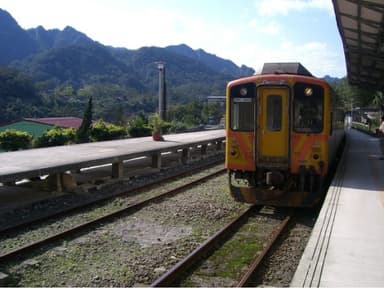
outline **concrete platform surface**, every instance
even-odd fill
[[[0,182],[10,181],[18,177],[30,177],[52,173],[59,172],[68,169],[72,169],[77,163],[80,168],[87,166],[100,165],[100,161],[112,163],[125,160],[128,155],[131,158],[137,156],[141,156],[145,153],[153,151],[165,151],[169,149],[192,145],[212,139],[224,139],[225,135],[225,131],[221,129],[188,133],[165,135],[163,141],[153,141],[151,137],[137,138],[109,141],[45,148],[25,150],[21,151],[0,153]]]
[[[316,224],[291,284],[291,287],[384,287],[384,160],[380,147],[380,139],[376,138],[354,130],[348,130],[347,135],[347,143],[343,158],[330,188]]]

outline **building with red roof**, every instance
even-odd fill
[[[24,118],[19,121],[0,127],[0,131],[4,131],[8,129],[13,129],[27,132],[33,136],[38,137],[42,135],[46,131],[53,128],[55,126],[63,128],[73,128],[77,130],[81,126],[82,118],[74,117],[52,117],[50,118]]]
[[[75,117],[53,117],[51,118],[23,118],[23,120],[38,123],[52,126],[56,126],[64,128],[72,128],[77,129],[81,126],[82,120],[81,118]]]

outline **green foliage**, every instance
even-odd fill
[[[149,125],[151,128],[153,133],[167,133],[170,129],[172,125],[172,124],[161,119],[158,113],[153,113],[153,114],[149,116]]]
[[[76,130],[72,128],[65,128],[55,127],[49,130],[48,130],[41,136],[36,139],[35,138],[34,145],[36,147],[47,147],[63,145],[74,143],[75,143],[76,137]]]
[[[148,115],[147,117],[144,113],[140,113],[134,117],[130,120],[129,121],[129,126],[134,127],[141,127],[148,126]]]
[[[81,125],[77,131],[76,133],[77,141],[80,143],[87,142],[89,139],[89,133],[92,122],[93,109],[92,100],[92,95],[89,99],[87,108],[84,114],[83,120]]]
[[[128,128],[128,132],[131,137],[141,137],[150,136],[152,131],[151,128],[147,127],[139,127],[131,126]]]
[[[0,146],[3,150],[10,151],[14,151],[22,149],[26,149],[30,147],[33,136],[27,133],[28,132],[19,131],[11,129],[12,130],[7,130],[0,132]]]
[[[98,121],[93,124],[91,129],[90,130],[90,137],[92,141],[101,141],[119,139],[123,138],[126,134],[126,131],[124,127],[119,126],[111,124],[106,124],[103,120],[99,119]]]
[[[149,126],[148,121],[148,117],[142,113],[140,113],[129,121],[128,124],[128,132],[131,137],[139,137],[150,136],[153,129]]]
[[[87,104],[86,100],[91,96],[93,97],[95,118],[102,118],[108,122],[119,121],[139,112],[150,113],[156,110],[157,103],[158,77],[158,71],[154,62],[161,60],[167,62],[167,98],[169,103],[186,104],[197,97],[204,97],[208,95],[224,95],[226,84],[232,77],[211,69],[204,63],[165,49],[153,47],[140,49],[136,51],[122,50],[116,50],[100,45],[77,45],[46,50],[19,61],[17,67],[32,76],[39,93],[44,101],[41,113],[45,116],[62,116],[67,115],[81,117]],[[19,115],[13,114],[13,120],[26,116],[21,110]],[[116,112],[119,107],[124,114],[116,120]]]
[[[220,104],[218,103],[208,103],[204,105],[202,111],[202,120],[204,124],[208,123],[208,120],[211,118],[216,119],[214,120],[218,122],[221,119],[222,115],[223,109],[220,109]]]
[[[341,81],[333,85],[333,87],[340,98],[343,105],[346,110],[350,110],[351,106],[356,107],[363,107],[372,106],[373,101],[374,99],[375,91],[371,89],[367,88],[363,88],[355,86],[351,86],[348,82],[347,78],[343,78]]]
[[[149,118],[149,123],[152,129],[152,132],[155,133],[161,133],[161,129],[162,123],[163,122],[160,117],[158,113],[153,113]]]
[[[182,123],[189,128],[196,127],[202,124],[206,123],[211,113],[214,113],[215,117],[217,113],[219,115],[221,114],[214,112],[215,105],[207,104],[201,101],[197,100],[193,100],[193,101],[185,105],[171,106],[168,112],[168,119],[173,123],[175,122]]]
[[[40,104],[41,100],[36,91],[35,85],[29,77],[13,68],[4,67],[0,67],[0,123],[4,123],[13,121],[21,117],[33,117],[41,115]]]
[[[161,132],[165,134],[170,132],[172,128],[172,124],[171,122],[163,121],[161,124],[161,130],[163,131]]]
[[[5,67],[0,67],[0,97],[1,99],[13,97],[14,98],[21,98],[24,100],[33,100],[37,98],[36,90],[31,78],[17,70],[13,68]]]
[[[69,83],[78,89],[82,83],[88,83],[107,82],[114,83],[121,79],[125,82],[130,73],[130,68],[125,66],[110,54],[107,48],[97,44],[91,44],[87,45],[72,45],[44,50],[24,60],[23,65],[26,70],[38,81],[44,81],[48,79],[55,80],[62,84]]]
[[[185,123],[173,120],[170,124],[170,126],[168,130],[169,133],[177,133],[186,131],[188,128]]]

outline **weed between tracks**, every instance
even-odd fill
[[[186,279],[181,285],[183,287],[222,287],[235,286],[241,277],[242,272],[246,271],[249,266],[259,251],[261,251],[266,238],[275,227],[271,224],[266,224],[264,219],[263,223],[260,223],[260,217],[251,217],[248,222],[239,229],[240,230],[218,250],[216,251],[206,260],[202,264],[194,274]]]

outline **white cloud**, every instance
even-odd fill
[[[249,22],[249,27],[252,29],[254,29],[259,32],[269,35],[278,35],[280,32],[280,26],[277,22],[273,21],[264,24],[254,19]]]
[[[239,51],[247,65],[252,66],[257,72],[260,71],[264,63],[269,62],[300,62],[314,75],[318,77],[322,77],[327,74],[334,76],[341,77],[345,75],[343,57],[335,52],[330,50],[326,43],[318,42],[309,42],[300,44],[289,41],[284,41],[274,47],[267,47],[255,44],[242,47],[241,51]]]
[[[258,14],[266,16],[271,16],[280,14],[285,15],[292,11],[301,11],[305,9],[319,9],[333,11],[332,0],[255,0],[255,6],[257,10]]]

